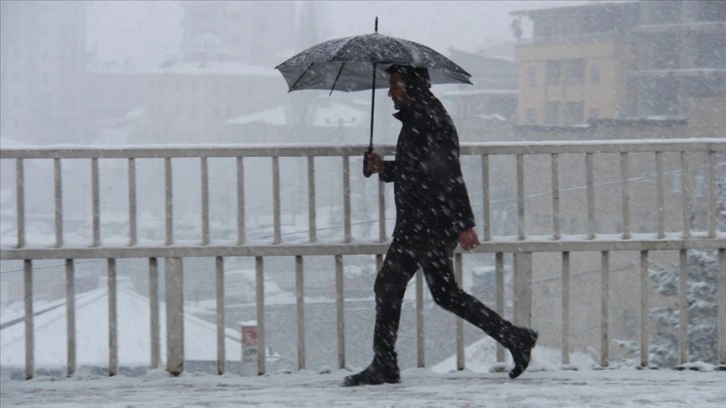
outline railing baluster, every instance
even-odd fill
[[[335,278],[336,292],[336,306],[338,357],[338,368],[340,369],[344,368],[346,363],[345,348],[345,333],[344,310],[344,279],[343,272],[344,272],[342,256],[337,254],[335,257],[335,266],[336,274]]]
[[[687,295],[688,291],[687,280],[687,250],[683,249],[679,251],[679,364],[686,364],[688,361],[688,300]]]
[[[717,294],[718,338],[718,363],[721,369],[726,369],[726,248],[721,248],[718,252],[718,267],[719,269],[717,282],[718,288]]]
[[[483,223],[483,241],[491,241],[491,213],[490,207],[491,203],[490,190],[490,183],[489,170],[490,172],[489,157],[488,153],[481,156],[482,176],[482,201]]]
[[[631,239],[630,224],[630,200],[629,177],[629,163],[628,152],[621,152],[620,156],[621,170],[621,187],[622,209],[622,235],[623,239]]]
[[[663,160],[663,151],[655,151],[656,165],[657,189],[657,238],[661,239],[665,237],[665,210],[664,187]]]
[[[236,157],[237,193],[237,219],[238,245],[245,245],[245,205],[244,182],[244,174],[243,157]]]
[[[641,298],[640,317],[640,363],[641,367],[645,368],[649,366],[649,331],[648,327],[649,317],[649,266],[648,251],[640,251],[640,294]]]
[[[22,249],[25,245],[25,209],[24,166],[24,162],[22,158],[16,159],[16,193],[17,209],[16,207],[17,215],[17,247]]]
[[[561,352],[561,365],[566,366],[570,365],[569,346],[570,320],[569,316],[570,306],[570,252],[562,252],[562,315]]]
[[[257,359],[258,375],[263,375],[266,371],[266,344],[265,321],[264,314],[265,310],[264,291],[264,257],[260,256],[255,256],[256,272],[256,281],[257,333],[257,342],[258,348]]]
[[[303,256],[296,256],[295,259],[296,283],[296,300],[297,322],[297,344],[298,370],[304,370],[306,366],[305,327],[305,310],[304,287],[304,271]]]
[[[61,158],[54,158],[54,182],[55,204],[55,245],[58,249],[63,246],[63,214],[62,175]]]
[[[551,155],[551,172],[552,194],[553,220],[553,238],[558,241],[561,237],[561,231],[560,198],[559,175],[559,156],[556,152]]]
[[[33,378],[34,372],[34,322],[33,299],[33,269],[31,260],[24,260],[24,308],[25,316],[24,320],[25,326],[25,380]]]
[[[344,242],[349,243],[352,241],[351,218],[351,198],[350,175],[350,171],[349,156],[343,156],[342,161],[343,159],[343,193],[344,215]]]
[[[280,187],[279,156],[273,156],[272,161],[273,181],[273,213],[274,235],[273,244],[279,244],[282,242],[281,233],[281,210]]]
[[[76,348],[75,315],[75,299],[74,276],[74,259],[66,259],[65,263],[66,281],[66,317],[67,323],[66,327],[67,333],[67,376],[71,376],[74,374],[76,367]]]
[[[317,242],[316,209],[316,188],[315,177],[314,156],[308,156],[307,159],[308,181],[308,209],[309,231],[309,242],[313,243]]]
[[[496,297],[495,303],[496,307],[496,311],[500,316],[504,317],[504,259],[502,252],[495,252],[495,263]],[[496,358],[498,363],[503,363],[505,359],[505,349],[501,344],[497,343],[497,347]]]
[[[184,355],[184,297],[183,260],[179,257],[169,257],[165,259],[165,284],[166,306],[166,329],[167,361],[166,368],[168,373],[177,376],[183,372],[185,360]]]
[[[609,251],[602,251],[601,254],[601,361],[600,363],[602,367],[608,367],[609,363],[609,280]]]
[[[208,159],[205,155],[200,158],[201,164],[201,206],[202,240],[202,245],[209,245],[210,239],[209,212],[209,184],[208,163]]]
[[[220,375],[224,374],[225,370],[226,355],[225,342],[225,305],[224,286],[225,282],[224,275],[224,258],[218,255],[215,259],[215,267],[216,277],[215,281],[216,285],[216,318],[217,340],[217,374]]]
[[[117,319],[117,295],[116,272],[116,262],[114,258],[108,258],[107,262],[108,294],[109,333],[109,376],[116,376],[118,372],[118,342]]]
[[[424,285],[423,272],[420,268],[416,273],[415,283],[416,295],[416,322],[417,334],[416,338],[417,344],[417,367],[421,368],[425,367],[425,355],[424,316]]]
[[[98,158],[91,158],[91,171],[92,193],[92,211],[93,237],[92,246],[96,247],[101,245],[100,230],[100,194],[99,165]]]
[[[708,238],[716,238],[716,211],[718,195],[716,188],[716,166],[717,160],[716,151],[708,151],[709,161],[708,190],[709,197],[708,214]]]
[[[690,205],[690,180],[689,163],[688,152],[682,150],[681,155],[681,175],[682,197],[683,233],[683,238],[689,238],[691,234]]]
[[[595,213],[595,203],[594,180],[594,174],[593,153],[586,153],[586,168],[587,190],[587,205],[588,227],[588,239],[594,239],[596,236]]]
[[[525,210],[524,165],[524,154],[516,154],[516,166],[517,188],[518,216],[518,239],[522,240],[526,239],[525,226]]]
[[[172,168],[172,162],[170,157],[165,157],[165,215],[166,237],[166,245],[172,245],[174,242],[173,215],[173,191]]]
[[[532,252],[519,252],[514,254],[514,314],[513,323],[522,326],[531,326],[532,302]]]
[[[153,257],[149,259],[149,290],[150,312],[150,340],[151,342],[150,349],[151,354],[150,369],[158,369],[160,361],[160,331],[159,308],[159,298],[158,259]]]
[[[129,198],[129,246],[135,246],[138,241],[137,212],[137,207],[136,164],[134,158],[128,158],[128,176]]]
[[[464,337],[463,326],[463,318],[456,316],[456,342],[457,370],[461,371],[465,369]],[[462,256],[460,253],[456,253],[454,257],[455,269],[455,278],[460,289],[463,287],[463,279]]]
[[[379,228],[379,242],[385,242],[387,238],[386,231],[386,222],[385,199],[385,183],[382,181],[378,181],[378,196]]]

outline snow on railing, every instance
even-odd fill
[[[166,369],[175,375],[184,371],[183,259],[193,257],[214,258],[217,314],[217,372],[225,373],[224,258],[249,257],[255,260],[258,337],[259,350],[265,350],[265,257],[294,256],[295,264],[298,369],[306,368],[304,274],[303,257],[332,256],[335,260],[337,366],[346,367],[345,336],[344,255],[374,255],[379,268],[388,245],[386,232],[391,222],[391,188],[350,170],[351,156],[357,169],[365,146],[277,146],[256,147],[216,146],[3,149],[0,153],[3,167],[2,191],[15,190],[14,200],[3,198],[3,231],[0,259],[23,261],[25,320],[25,377],[34,376],[33,261],[65,259],[67,331],[67,374],[76,370],[74,262],[79,259],[105,259],[107,263],[109,338],[109,375],[116,375],[119,367],[116,298],[117,258],[148,258],[151,312],[151,369],[161,363],[158,258],[165,258],[166,334]],[[534,305],[542,301],[533,292],[533,268],[553,273],[554,266],[533,261],[533,254],[560,253],[561,306],[559,334],[563,365],[568,365],[572,339],[571,318],[572,253],[600,253],[599,331],[591,334],[600,340],[600,366],[609,366],[611,335],[611,253],[639,252],[640,366],[649,366],[648,288],[649,258],[657,251],[678,251],[680,258],[680,363],[688,362],[688,301],[685,292],[687,250],[716,250],[719,258],[717,363],[726,365],[726,233],[718,227],[717,181],[726,179],[726,139],[680,139],[639,141],[533,142],[466,144],[460,149],[471,200],[480,218],[482,245],[469,253],[455,253],[456,278],[462,283],[462,259],[470,254],[495,254],[496,312],[505,313],[504,254],[513,254],[513,319],[516,324],[531,325]],[[190,242],[188,228],[179,232],[177,207],[190,207],[188,190],[198,175],[200,208],[197,221],[183,219],[199,229]],[[159,223],[140,216],[152,210],[138,207],[141,198],[163,190],[163,242],[150,239]],[[419,272],[416,279],[417,365],[426,366],[423,327],[423,280]],[[41,197],[48,180],[52,180],[52,203],[31,217],[27,210],[44,204],[26,200],[27,196]],[[462,319],[456,319],[457,368],[464,369],[464,331]],[[353,189],[372,190],[371,183],[377,183],[377,208],[362,191],[355,196],[362,208],[353,209]],[[90,160],[90,187],[79,187],[79,161]],[[52,243],[26,228],[52,222]],[[83,197],[90,195],[91,242],[86,240],[85,213],[75,217],[69,213],[88,212]],[[140,161],[162,163],[161,175],[140,172]],[[284,222],[283,203],[296,216],[307,217],[306,223]],[[199,160],[199,173],[183,163],[175,172],[174,162]],[[258,373],[266,373],[266,352],[258,353]],[[392,145],[376,148],[383,155],[394,155]],[[120,226],[128,225],[123,242],[117,243]],[[322,208],[329,209],[331,221],[321,222]],[[52,176],[40,166],[40,162],[52,162]],[[101,162],[109,162],[106,179],[102,181]],[[295,161],[296,166],[282,170],[281,160]],[[127,209],[109,209],[118,202],[127,202]],[[499,346],[496,361],[504,362],[504,350]],[[337,197],[320,206],[320,196]],[[211,204],[220,201],[227,205],[226,212]],[[249,202],[266,195],[263,203],[255,206]],[[73,223],[77,227],[70,232],[63,226]],[[271,226],[258,222],[271,217]],[[325,159],[320,173],[315,166]],[[103,225],[103,213],[111,221]]]

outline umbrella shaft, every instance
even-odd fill
[[[373,62],[372,87],[372,91],[371,114],[370,134],[369,145],[369,152],[373,151],[373,143],[374,121],[374,112],[375,100],[376,78],[376,72],[377,64]]]

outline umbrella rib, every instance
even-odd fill
[[[312,67],[315,64],[310,64],[305,70],[296,80],[290,88],[288,92],[288,93],[293,91],[295,87],[298,83],[303,77]]]
[[[346,62],[343,62],[339,71],[338,72],[331,89],[329,96],[332,95],[333,90],[334,90],[339,78],[341,75],[344,68],[345,68]]]

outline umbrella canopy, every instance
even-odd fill
[[[428,47],[415,42],[379,34],[377,29],[378,23],[376,18],[375,33],[348,37],[326,41],[304,50],[276,67],[286,80],[290,92],[298,90],[313,89],[336,90],[348,92],[371,89],[372,93],[369,153],[373,151],[373,141],[375,89],[388,87],[386,68],[392,65],[400,65],[427,69],[432,84],[462,83],[471,85],[470,74],[443,55]],[[364,160],[364,173],[367,178],[370,174],[366,170]]]
[[[395,64],[428,69],[432,84],[462,83],[469,84],[471,75],[448,58],[433,49],[415,42],[374,33],[331,40],[316,45],[294,56],[276,67],[287,81],[290,91],[309,89],[338,90],[346,92],[388,87],[385,70],[389,66]],[[376,73],[374,82],[373,72],[374,68]]]

